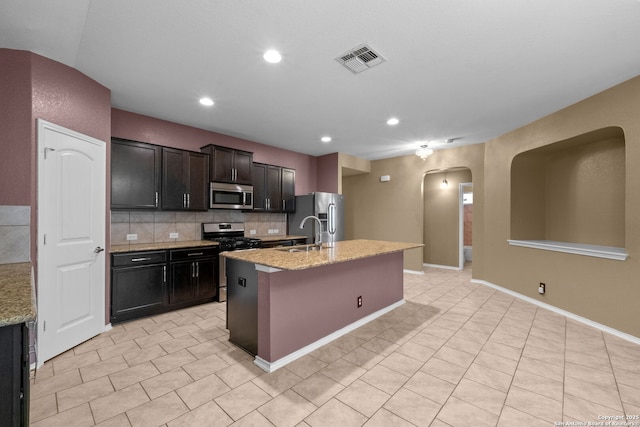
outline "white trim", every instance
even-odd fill
[[[455,270],[459,271],[463,269],[457,266],[450,266],[434,264],[423,263],[423,266],[427,267],[436,268],[447,269],[451,270]]]
[[[471,282],[481,284],[495,289],[530,303],[564,316],[576,321],[608,333],[617,337],[631,342],[640,345],[640,338],[623,332],[583,317],[527,296],[492,283],[483,280],[471,279]]]
[[[403,299],[371,314],[336,331],[308,345],[285,356],[273,362],[269,362],[257,356],[256,356],[253,363],[265,371],[270,373],[305,355],[306,355],[348,333],[366,324],[404,304],[405,300]]]
[[[280,269],[263,265],[259,264],[255,264],[255,269],[258,271],[260,271],[268,273],[273,273],[282,271],[284,270]]]
[[[512,240],[510,239],[506,241],[510,244],[508,245],[537,249],[561,252],[580,255],[623,261],[627,259],[628,254],[624,248],[608,246],[584,244],[567,242],[562,242],[547,240]]]
[[[410,274],[419,275],[423,275],[426,273],[423,271],[411,270],[405,269],[404,268],[403,273]]]

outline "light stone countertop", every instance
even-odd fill
[[[394,242],[371,240],[350,240],[337,242],[333,248],[324,248],[320,251],[298,252],[285,252],[277,248],[234,251],[230,252],[224,252],[220,255],[233,259],[257,264],[283,270],[300,270],[364,258],[422,247],[425,244],[417,243]]]
[[[30,262],[25,263],[3,264],[0,265],[0,327],[28,322],[36,319],[36,308],[34,291],[32,281],[32,266]]]
[[[268,242],[272,241],[287,240],[302,239],[306,239],[306,236],[296,235],[269,235],[265,236],[247,236],[247,237],[260,239],[260,240]]]
[[[194,247],[219,246],[217,242],[206,240],[198,240],[196,241],[163,242],[138,244],[120,245],[115,245],[111,246],[110,251],[112,253],[121,253],[139,251],[148,251],[157,250],[176,249]]]

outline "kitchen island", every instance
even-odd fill
[[[226,274],[228,291],[227,324],[230,334],[230,341],[256,356],[255,363],[264,370],[271,372],[403,304],[403,251],[423,246],[422,244],[368,240],[337,241],[334,247],[317,250],[311,245],[296,247],[226,252],[220,254],[226,258]]]

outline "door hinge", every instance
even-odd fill
[[[46,245],[47,241],[47,236],[45,233],[43,236],[43,244]]]
[[[45,147],[44,150],[44,159],[48,158],[47,157],[47,153],[50,151],[55,151],[55,149],[53,148]]]
[[[46,320],[44,320],[43,323],[43,332],[47,331],[46,330]]]

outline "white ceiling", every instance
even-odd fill
[[[313,155],[342,152],[368,159],[379,159],[412,153],[421,141],[460,138],[449,146],[484,142],[640,74],[640,0],[315,0],[64,0],[0,0],[0,47],[28,50],[74,67],[110,89],[114,107]],[[388,60],[360,74],[353,74],[333,60],[345,51],[366,42]],[[279,49],[284,57],[280,65],[266,64],[261,55],[269,48]],[[211,96],[216,105],[203,108],[197,101],[200,96]],[[394,127],[386,126],[386,120],[395,115],[401,123]],[[332,143],[319,142],[322,135],[331,135]]]

